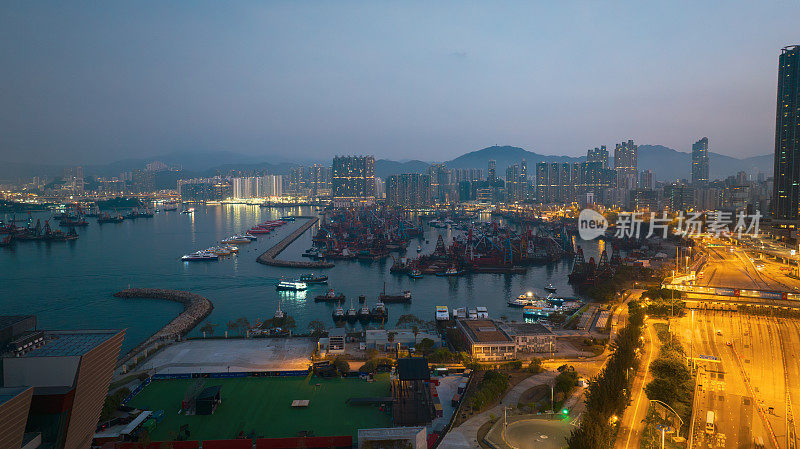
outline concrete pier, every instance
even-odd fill
[[[175,318],[149,338],[130,351],[118,361],[118,366],[125,363],[146,349],[159,342],[172,340],[184,336],[210,314],[213,309],[213,304],[206,298],[196,294],[184,291],[148,288],[131,288],[116,293],[112,296],[119,298],[139,298],[158,299],[179,302],[184,305],[184,310]]]
[[[276,258],[285,248],[320,220],[318,217],[310,217],[309,221],[305,223],[295,231],[258,257],[257,262],[266,265],[281,267],[298,268],[328,268],[335,267],[333,263],[320,261],[314,262],[292,261],[280,260]]]

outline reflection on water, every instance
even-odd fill
[[[175,316],[180,309],[178,304],[149,300],[115,300],[110,294],[130,286],[188,290],[207,297],[215,304],[209,321],[220,324],[245,316],[253,323],[257,317],[272,317],[282,299],[281,309],[296,319],[298,331],[304,331],[311,320],[317,319],[333,327],[332,304],[314,302],[313,298],[332,288],[354,300],[365,294],[368,306],[373,306],[384,287],[389,294],[412,290],[412,304],[388,304],[387,326],[393,326],[400,314],[412,313],[426,320],[433,320],[434,306],[463,307],[486,306],[492,316],[523,321],[521,310],[506,307],[506,300],[523,292],[552,283],[560,295],[576,296],[566,279],[572,265],[570,259],[531,268],[523,275],[481,274],[452,277],[426,276],[420,279],[389,273],[393,258],[376,261],[337,261],[335,268],[318,271],[329,276],[329,285],[310,285],[307,292],[277,292],[274,285],[280,278],[293,279],[307,271],[265,266],[255,261],[258,256],[302,224],[305,220],[298,220],[280,228],[274,234],[260,235],[257,241],[239,245],[240,253],[217,262],[183,263],[178,259],[185,253],[209,247],[258,223],[288,215],[314,215],[316,210],[306,207],[270,208],[242,205],[197,206],[195,213],[162,212],[151,218],[100,226],[93,219],[87,228],[78,230],[81,236],[76,242],[54,244],[19,242],[14,249],[0,248],[0,269],[4,275],[0,287],[0,314],[36,313],[43,328],[127,328],[126,349],[147,337]],[[423,238],[412,240],[407,256],[416,257],[417,244],[427,253],[433,250],[440,232],[449,242],[456,231],[426,227]],[[311,246],[313,232],[306,232],[279,256],[284,259],[303,260],[301,253]],[[599,255],[598,242],[575,242],[583,247],[587,259]],[[49,218],[49,214],[38,214],[39,218]]]

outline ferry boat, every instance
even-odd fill
[[[297,281],[285,281],[281,280],[276,286],[276,290],[289,291],[305,291],[307,288],[307,284],[303,282]]]
[[[418,269],[414,268],[409,273],[409,277],[412,277],[410,278],[415,279],[422,278],[423,276],[422,272]]]
[[[336,308],[332,314],[333,320],[336,321],[341,321],[345,319],[345,312],[341,305],[341,303],[339,303]]]
[[[231,245],[225,245],[223,248],[229,251],[231,254],[240,252],[239,251],[239,249],[237,246]]]
[[[198,251],[193,253],[187,254],[181,257],[182,261],[190,262],[199,261],[216,261],[220,258],[218,255],[208,251]]]
[[[379,321],[388,318],[388,312],[384,303],[379,300],[371,310],[371,315],[374,320]]]
[[[233,236],[228,238],[221,241],[221,243],[226,244],[237,244],[250,243],[251,240],[248,238],[243,236],[237,235],[238,236]]]
[[[215,246],[217,247],[212,247],[207,250],[211,252],[218,255],[219,256],[224,256],[229,255],[232,253],[231,252],[228,248],[220,246]]]
[[[312,272],[308,274],[304,274],[300,276],[299,280],[304,282],[308,284],[324,284],[328,282],[328,275],[315,276]]]
[[[329,289],[325,295],[319,295],[315,297],[315,301],[320,302],[335,302],[339,303],[345,300],[345,295],[341,294],[336,294],[335,289]]]
[[[545,288],[544,286],[544,290],[549,293],[555,293],[557,290],[558,289],[551,284],[553,283],[549,283]]]
[[[523,307],[529,305],[531,305],[535,302],[539,300],[534,293],[529,291],[521,294],[516,298],[512,298],[507,301],[507,304],[512,307]]]
[[[436,321],[445,321],[449,320],[449,312],[447,306],[436,306],[436,308],[435,317]]]
[[[241,237],[245,238],[251,241],[254,241],[258,239],[258,237],[249,233],[244,233],[246,234],[242,234]]]

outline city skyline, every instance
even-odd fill
[[[74,5],[5,5],[0,59],[6,68],[0,79],[8,88],[0,133],[0,160],[18,162],[33,156],[55,163],[108,162],[134,156],[149,157],[174,151],[229,151],[290,161],[299,153],[311,160],[352,151],[375,154],[377,160],[403,154],[403,159],[444,160],[474,148],[509,143],[543,154],[580,155],[590,148],[628,138],[687,151],[696,136],[709,136],[714,152],[740,157],[768,154],[771,148],[775,104],[765,99],[774,94],[774,59],[780,48],[792,44],[791,5],[758,8],[743,3],[724,9],[701,5],[664,6],[575,4],[555,6],[514,5],[510,8],[403,5],[387,13],[368,4],[348,3],[336,7],[238,3],[221,12],[208,4],[187,15],[181,5],[129,11],[111,4],[89,11]],[[409,36],[403,24],[419,17],[420,36]],[[619,20],[634,24],[626,31],[611,31]],[[640,56],[656,43],[660,51],[652,59]],[[566,128],[574,119],[584,124],[578,132]],[[207,37],[207,22],[218,32]],[[674,69],[691,64],[693,71]],[[630,76],[616,76],[620,68]],[[302,33],[311,26],[317,33]]]

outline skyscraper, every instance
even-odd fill
[[[785,237],[796,238],[795,232],[800,216],[800,55],[800,45],[783,47],[779,57],[774,166],[773,216],[776,231]]]
[[[367,200],[375,198],[375,172],[374,168],[375,162],[373,156],[337,156],[333,158],[332,175],[332,194],[335,199],[344,200]]]
[[[602,162],[602,168],[609,168],[608,158],[609,160],[609,153],[606,146],[604,145],[598,148],[590,149],[587,152],[587,162]]]
[[[643,170],[640,175],[640,182],[639,186],[641,189],[652,190],[654,189],[655,174],[650,170]]]
[[[617,176],[617,187],[625,189],[635,189],[638,184],[638,170],[637,147],[632,139],[616,145],[614,159]]]
[[[488,161],[488,166],[487,179],[489,182],[493,182],[497,180],[496,171],[496,161],[492,159]]]
[[[703,187],[708,184],[709,178],[709,164],[708,147],[709,141],[707,137],[703,137],[692,145],[692,184],[696,187]]]

